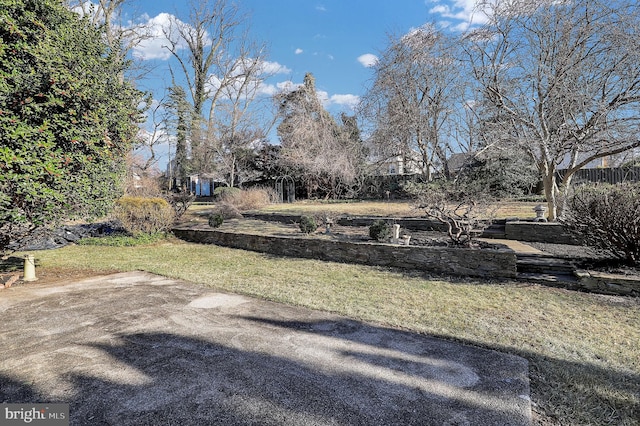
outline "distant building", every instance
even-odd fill
[[[419,153],[414,152],[407,155],[396,155],[377,162],[375,170],[376,174],[381,175],[404,175],[423,174],[426,170],[426,166]]]
[[[463,169],[476,161],[476,152],[467,152],[465,153],[452,153],[447,162],[447,166],[449,173],[449,177],[454,177],[463,170]]]
[[[189,190],[191,194],[197,197],[209,197],[213,196],[215,187],[215,181],[213,175],[205,174],[195,175],[191,175],[188,177],[189,183]]]

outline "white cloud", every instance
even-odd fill
[[[360,101],[359,96],[350,94],[334,94],[329,99],[330,103],[334,105],[347,106],[353,110],[357,106]]]
[[[259,86],[258,91],[258,95],[271,96],[275,95],[278,91],[277,87],[275,85],[263,83]]]
[[[284,74],[291,73],[291,69],[287,68],[286,66],[282,65],[277,62],[264,61],[261,68],[263,73],[272,75],[277,74]]]
[[[368,68],[376,65],[378,61],[378,57],[377,56],[373,54],[368,53],[360,56],[357,59],[359,63]]]
[[[288,80],[286,81],[280,82],[276,84],[276,87],[278,91],[285,92],[290,92],[295,90],[299,87],[303,85],[299,83],[293,83],[292,81]]]
[[[304,52],[303,49],[299,48],[295,49],[295,54],[298,55],[303,53]]]
[[[456,21],[455,25],[445,21],[442,26],[451,28],[458,31],[463,31],[472,26],[482,25],[487,22],[488,18],[486,14],[482,9],[478,7],[476,0],[452,0],[449,4],[445,4],[440,0],[425,0],[426,5],[435,4],[429,11],[429,13],[440,16],[444,18]]]
[[[316,94],[321,103],[326,107],[330,105],[331,103],[330,98],[327,91],[316,90]]]
[[[149,18],[145,25],[148,37],[135,46],[133,50],[134,56],[144,60],[150,60],[154,59],[167,60],[172,55],[166,47],[169,43],[164,33],[164,29],[169,28],[172,22],[179,22],[175,16],[167,13],[161,13],[155,17]],[[183,49],[186,46],[178,46]]]
[[[189,33],[196,30],[192,26],[179,20],[178,18],[171,14],[165,13],[161,13],[152,18],[146,17],[146,22],[143,21],[134,26],[137,31],[144,35],[142,41],[133,48],[133,55],[144,60],[150,60],[155,59],[166,60],[170,58],[172,53],[165,47],[171,45],[165,34],[173,28],[179,27],[182,32]],[[186,43],[182,38],[176,35],[171,38],[175,40],[177,50],[179,50],[187,48]],[[212,42],[208,33],[204,33],[205,46],[209,46]]]
[[[330,95],[325,91],[317,90],[317,96],[320,101],[325,108],[328,108],[332,106],[345,106],[353,110],[354,110],[360,101],[359,96],[350,94],[338,94]]]

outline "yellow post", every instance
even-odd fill
[[[35,259],[33,255],[26,255],[24,259],[25,259],[24,266],[24,274],[23,281],[27,282],[38,280],[35,273]]]

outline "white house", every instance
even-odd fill
[[[422,174],[427,170],[420,154],[415,152],[411,153],[406,155],[396,155],[377,162],[375,168],[376,174],[383,175],[403,175]]]

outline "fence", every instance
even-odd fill
[[[576,184],[590,182],[597,182],[613,184],[624,182],[640,182],[640,167],[622,167],[620,168],[606,168],[584,169],[579,170],[574,174],[573,181]],[[556,177],[559,181],[566,174],[566,170],[558,170]]]

